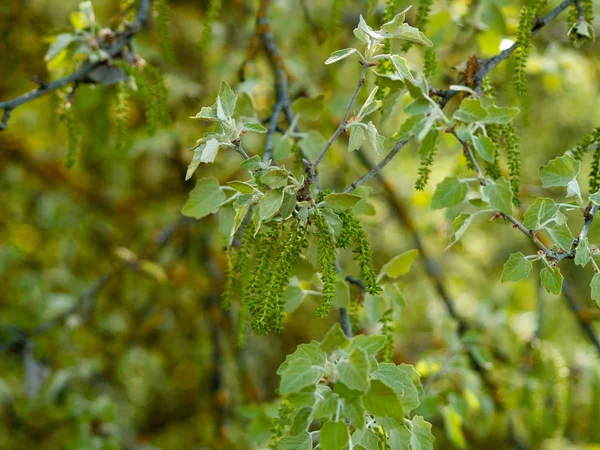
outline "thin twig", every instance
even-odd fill
[[[110,60],[106,61],[90,62],[86,63],[78,70],[67,76],[52,82],[40,84],[38,88],[11,100],[0,102],[0,110],[4,110],[2,119],[0,122],[0,131],[6,129],[13,110],[22,105],[43,96],[72,83],[77,83],[89,81],[88,76],[91,72],[100,66],[110,64]],[[151,4],[151,0],[142,0],[139,5],[138,12],[135,21],[128,26],[126,30],[119,34],[114,43],[106,50],[110,58],[117,56],[123,49],[129,45],[132,39],[148,20]]]
[[[357,97],[359,92],[366,81],[365,77],[366,73],[369,66],[365,63],[361,62],[362,67],[358,82],[356,87],[352,95],[341,122],[336,130],[327,142],[325,146],[315,160],[313,164],[313,169],[315,169],[339,135],[346,131],[347,120],[353,105]]]

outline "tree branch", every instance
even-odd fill
[[[11,100],[0,102],[0,110],[4,110],[2,119],[0,122],[0,131],[6,129],[13,110],[22,105],[50,93],[71,83],[76,83],[88,81],[88,75],[94,70],[101,66],[109,64],[109,61],[99,61],[92,63],[85,63],[81,68],[69,75],[55,81],[47,83],[43,83],[36,89]],[[106,51],[111,58],[117,56],[123,49],[129,45],[132,39],[148,20],[152,0],[141,0],[139,6],[135,21],[127,27],[127,29],[118,35],[116,40]]]

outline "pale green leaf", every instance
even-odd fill
[[[231,118],[234,112],[237,99],[236,95],[227,83],[223,81],[218,94],[218,98],[223,109],[224,114],[227,118]]]
[[[344,333],[339,323],[336,323],[326,334],[323,339],[320,345],[325,352],[330,353],[337,349],[342,349],[346,348],[350,344],[350,340]]]
[[[560,271],[557,267],[553,267],[551,271],[548,267],[542,269],[540,275],[542,284],[548,292],[554,294],[559,295],[562,289],[563,276]]]
[[[243,194],[251,194],[254,192],[254,188],[249,184],[245,182],[235,180],[227,183],[227,185],[233,188],[239,192]]]
[[[439,130],[430,130],[426,136],[422,141],[419,150],[419,156],[422,160],[426,158],[435,150],[439,134]]]
[[[325,64],[331,64],[341,60],[357,52],[357,49],[353,48],[347,48],[345,49],[335,50],[325,62]]]
[[[585,267],[591,258],[590,254],[590,250],[587,237],[585,237],[578,244],[574,261],[577,266]]]
[[[470,214],[462,213],[456,217],[452,224],[453,232],[448,244],[446,250],[448,249],[458,241],[466,231],[472,222],[475,216]]]
[[[417,388],[407,372],[394,364],[390,363],[380,363],[377,369],[372,375],[373,378],[381,381],[385,384],[390,387],[399,395],[403,408],[404,412],[408,412],[418,407],[420,403],[419,400],[419,394]]]
[[[458,110],[456,110],[453,116],[454,119],[459,120],[466,123],[477,122],[484,120],[487,116],[488,112],[481,104],[480,100],[475,98],[468,98],[463,100]]]
[[[273,169],[269,170],[262,175],[260,179],[262,183],[263,183],[272,189],[282,188],[288,184],[288,177],[290,174],[287,170],[278,168]]]
[[[344,193],[334,193],[327,195],[324,199],[326,206],[330,208],[335,212],[339,213],[345,211],[354,207],[357,202],[361,200],[361,197],[357,195]]]
[[[503,282],[512,281],[516,282],[528,277],[532,268],[532,264],[520,251],[515,253],[511,254],[508,260],[504,265],[501,281]]]
[[[492,208],[507,214],[512,214],[512,205],[513,195],[509,181],[504,178],[502,178],[495,181],[487,181],[486,185],[482,187],[482,199],[488,203]]]
[[[402,426],[390,430],[389,435],[388,444],[391,450],[408,450],[409,448],[411,437],[411,433],[403,424]]]
[[[580,168],[580,163],[570,155],[567,154],[550,161],[547,165],[540,168],[539,173],[544,187],[565,186],[578,175]]]
[[[283,438],[279,441],[277,445],[279,450],[312,450],[312,439],[310,435],[307,431],[306,431],[294,436],[287,436]]]
[[[370,335],[359,334],[352,338],[350,345],[349,350],[358,349],[364,350],[368,356],[373,356],[380,350],[384,347],[386,340],[385,336],[376,334]]]
[[[243,128],[244,131],[248,131],[258,133],[267,133],[268,130],[260,124],[258,123],[254,123],[248,122],[250,123],[244,123]]]
[[[221,204],[226,200],[226,196],[221,189],[218,180],[212,177],[199,180],[194,189],[190,192],[189,197],[182,209],[182,214],[189,217],[200,219],[210,214],[217,212]]]
[[[590,284],[591,292],[591,297],[600,307],[600,273],[595,273],[592,279]]]
[[[431,204],[432,209],[452,208],[460,204],[465,200],[468,190],[468,186],[456,177],[448,177],[438,184],[434,193]]]
[[[413,262],[419,253],[418,249],[413,249],[402,253],[403,254],[398,255],[393,258],[381,268],[380,273],[382,275],[384,275],[390,278],[396,278],[409,272],[410,269]]]
[[[349,433],[348,428],[344,422],[338,421],[326,421],[320,431],[320,440],[319,438],[320,447],[324,450],[344,450],[348,444],[349,440]]]
[[[359,429],[363,428],[365,424],[365,411],[364,406],[360,397],[349,400],[345,400],[343,404],[342,411],[345,417],[349,419],[351,424],[356,428]]]
[[[554,217],[559,210],[559,206],[550,198],[536,198],[535,202],[529,207],[524,216],[523,224],[527,229],[532,230]]]
[[[348,152],[352,152],[360,148],[366,138],[364,130],[361,126],[354,126],[350,128],[350,132],[348,148]]]
[[[327,141],[319,131],[313,130],[309,130],[306,134],[304,138],[300,140],[298,144],[303,153],[312,161],[318,156],[327,143]]]
[[[48,49],[46,54],[44,58],[46,61],[50,61],[56,57],[61,51],[67,48],[70,44],[81,39],[77,35],[69,33],[63,33],[58,35]]]
[[[263,198],[260,203],[259,210],[259,215],[260,219],[264,221],[269,219],[275,215],[279,210],[282,204],[284,194],[282,189],[272,189],[267,192]]]
[[[370,150],[374,152],[376,156],[381,156],[383,152],[383,148],[385,140],[385,137],[381,136],[373,123],[369,122],[367,125],[367,139],[366,141]]]
[[[369,372],[369,365],[366,352],[359,348],[355,348],[350,353],[348,359],[344,358],[339,360],[336,367],[339,375],[339,380],[349,388],[356,391],[365,392],[369,386],[368,378]]]
[[[369,389],[363,397],[363,403],[367,411],[373,415],[388,417],[403,418],[404,414],[401,401],[397,393],[390,387],[382,382],[381,380],[373,379],[371,381]]]
[[[259,169],[261,166],[261,160],[260,156],[256,155],[255,155],[246,160],[243,161],[240,165],[242,168],[253,171]]]
[[[352,435],[352,441],[353,445],[358,445],[362,447],[367,450],[379,450],[379,439],[376,433],[368,429],[357,429]]]
[[[412,420],[409,423],[411,434],[410,442],[411,450],[433,450],[433,444],[434,438],[431,432],[431,424],[427,422],[420,416],[414,416]]]
[[[476,151],[481,155],[483,159],[493,164],[495,160],[495,150],[496,150],[494,142],[487,136],[482,135],[480,136],[473,136],[472,139],[473,145]]]

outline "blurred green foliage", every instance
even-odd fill
[[[252,94],[258,118],[269,118],[274,97],[272,67],[261,52],[247,63],[244,83],[237,76],[254,33],[258,2],[162,0],[159,7],[168,6],[168,22],[153,21],[135,36],[133,49],[164,77],[170,122],[149,136],[147,111],[141,93],[134,93],[127,104],[126,128],[119,124],[117,87],[82,83],[72,101],[81,137],[76,166],[67,170],[68,132],[58,114],[64,100],[52,94],[15,109],[0,138],[0,449],[108,449],[267,448],[279,408],[277,368],[300,344],[322,339],[339,317],[335,310],[324,320],[314,317],[320,298],[314,292],[286,317],[282,333],[266,336],[245,333],[245,346],[238,345],[238,310],[223,312],[219,305],[227,266],[226,243],[216,215],[197,221],[179,215],[195,183],[184,179],[193,154],[189,150],[208,127],[189,118],[214,101],[222,81]],[[415,235],[440,268],[444,288],[470,329],[467,333],[447,314],[435,281],[422,260],[398,276],[393,313],[370,294],[358,305],[359,289],[349,286],[355,328],[367,334],[382,332],[394,337],[391,362],[413,364],[421,376],[423,391],[416,413],[432,423],[436,448],[488,448],[600,449],[600,355],[580,327],[600,318],[588,288],[594,269],[576,267],[570,259],[560,268],[580,311],[575,315],[563,297],[540,289],[538,273],[516,283],[500,283],[502,268],[512,252],[536,253],[530,241],[503,219],[476,219],[461,240],[445,252],[454,219],[465,209],[430,210],[435,185],[447,177],[469,173],[460,146],[449,133],[440,133],[427,187],[416,192],[420,161],[418,142],[410,142],[383,171],[384,184],[374,178],[365,185],[375,211],[360,218],[371,243],[375,268],[416,247]],[[503,62],[490,74],[499,104],[522,109],[514,124],[522,149],[521,192],[523,212],[538,197],[565,198],[560,189],[542,187],[537,169],[573,147],[600,124],[600,43],[588,42],[575,49],[567,34],[571,26],[564,13],[533,37],[525,72],[513,83],[515,58]],[[336,131],[361,68],[351,57],[332,66],[323,64],[333,51],[357,45],[352,32],[361,13],[371,23],[379,24],[386,2],[282,0],[272,3],[268,16],[288,74],[291,100],[324,96],[298,123],[301,130],[311,128],[328,137]],[[559,3],[512,0],[439,0],[432,3],[425,34],[433,43],[438,65],[430,85],[443,89],[457,83],[470,56],[491,57],[515,41],[522,5],[549,11]],[[44,57],[56,34],[73,32],[71,16],[79,1],[11,0],[0,3],[0,102],[36,88],[32,75],[48,82],[72,71],[73,66],[49,67]],[[346,149],[348,136],[342,136],[326,155],[318,174],[337,193],[368,170]],[[223,185],[242,176],[239,155],[232,153],[198,169],[201,177],[214,177]],[[138,2],[93,0],[96,20],[104,26],[118,24]],[[403,95],[378,130],[385,136],[393,136],[410,116],[402,110],[413,100]],[[427,53],[416,45],[404,52],[410,69],[420,71]],[[346,274],[360,276],[351,251],[342,250],[338,259]],[[264,152],[264,136],[258,134],[244,138],[249,156]],[[309,280],[314,272],[304,260],[293,274]],[[376,83],[370,76],[356,104],[362,104]],[[579,176],[583,191],[591,162],[586,156]],[[293,153],[284,160],[288,168],[300,169]],[[595,223],[589,234],[590,245],[600,238]],[[568,212],[569,221],[584,223],[580,214]],[[485,378],[473,368],[472,359],[487,371]],[[417,4],[407,14],[407,22],[414,24]],[[411,2],[392,1],[398,13]],[[512,169],[503,161],[499,171],[507,177]],[[446,107],[450,112],[458,108],[458,96]],[[403,210],[389,206],[392,195]],[[519,96],[525,76],[528,92]],[[586,2],[599,13],[600,2]]]

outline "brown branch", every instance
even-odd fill
[[[43,96],[72,83],[76,85],[81,82],[90,82],[88,75],[100,66],[111,64],[109,61],[99,61],[93,63],[89,62],[84,64],[81,68],[69,75],[55,81],[47,83],[39,83],[38,89],[29,92],[11,100],[0,102],[0,110],[4,110],[2,119],[0,122],[0,131],[6,129],[13,110],[22,105]],[[126,47],[130,45],[132,39],[148,20],[152,0],[141,0],[139,6],[136,18],[134,22],[128,26],[126,30],[118,34],[114,43],[109,47],[106,50],[110,58],[118,56]]]

